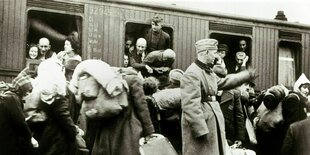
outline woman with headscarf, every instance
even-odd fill
[[[282,109],[283,107],[283,120],[284,118],[283,127],[283,134],[285,135],[290,124],[294,123],[294,122],[302,120],[306,118],[307,118],[306,108],[308,107],[309,110],[309,102],[307,98],[308,94],[309,94],[310,82],[306,76],[303,73],[295,83],[294,86],[294,91],[290,92],[286,98],[284,99]]]
[[[13,88],[10,88],[0,95],[0,155],[18,155],[23,154],[28,155],[32,155],[32,148],[38,146],[36,140],[32,138],[31,132],[25,120],[25,116],[23,112],[23,107],[22,98],[26,96],[32,89],[30,76],[26,73],[28,69],[24,69],[12,82]]]

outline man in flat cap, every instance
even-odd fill
[[[182,125],[183,155],[208,155],[210,154],[225,155],[227,144],[225,134],[224,120],[222,112],[218,102],[217,103],[215,95],[217,94],[218,89],[225,90],[230,89],[242,84],[244,82],[248,81],[255,76],[254,71],[252,70],[248,70],[235,74],[230,74],[223,78],[219,78],[212,70],[215,58],[219,56],[217,52],[217,47],[218,41],[214,39],[203,39],[196,42],[195,45],[197,54],[197,58],[186,70],[181,80],[181,94],[182,116]]]
[[[230,73],[237,73],[246,69],[247,67],[247,63],[249,59],[249,58],[246,54],[245,52],[240,51],[236,53],[235,59],[236,61],[234,66],[233,64],[233,69],[235,69],[228,72]]]

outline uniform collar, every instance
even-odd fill
[[[212,70],[213,64],[206,64],[197,59],[196,58],[195,63],[196,65],[207,72],[208,73],[212,73],[213,71]]]

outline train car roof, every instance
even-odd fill
[[[161,3],[157,3],[148,1],[141,1],[119,0],[105,0],[104,2],[116,3],[121,4],[128,4],[126,5],[145,7],[161,10],[167,10],[188,13],[205,16],[210,16],[215,17],[232,19],[237,20],[247,21],[251,22],[262,23],[280,26],[284,26],[300,28],[305,29],[310,29],[310,25],[305,24],[296,22],[285,21],[269,19],[257,18],[245,16],[237,15],[232,15],[223,13],[215,12],[216,11],[209,12],[205,10],[200,9],[196,9],[188,7],[179,6],[173,5],[169,5]]]

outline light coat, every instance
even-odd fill
[[[181,89],[182,117],[182,127],[183,155],[211,155],[226,154],[225,149],[227,145],[225,134],[224,119],[219,103],[215,101],[207,103],[207,95],[215,96],[218,89],[229,89],[238,85],[250,79],[250,75],[248,71],[244,71],[237,74],[228,75],[226,78],[221,79],[217,77],[215,73],[211,72],[206,72],[200,63],[197,59],[196,62],[191,64],[186,71],[181,81]],[[204,87],[208,89],[209,90],[204,90]],[[206,134],[206,137],[202,136]]]

